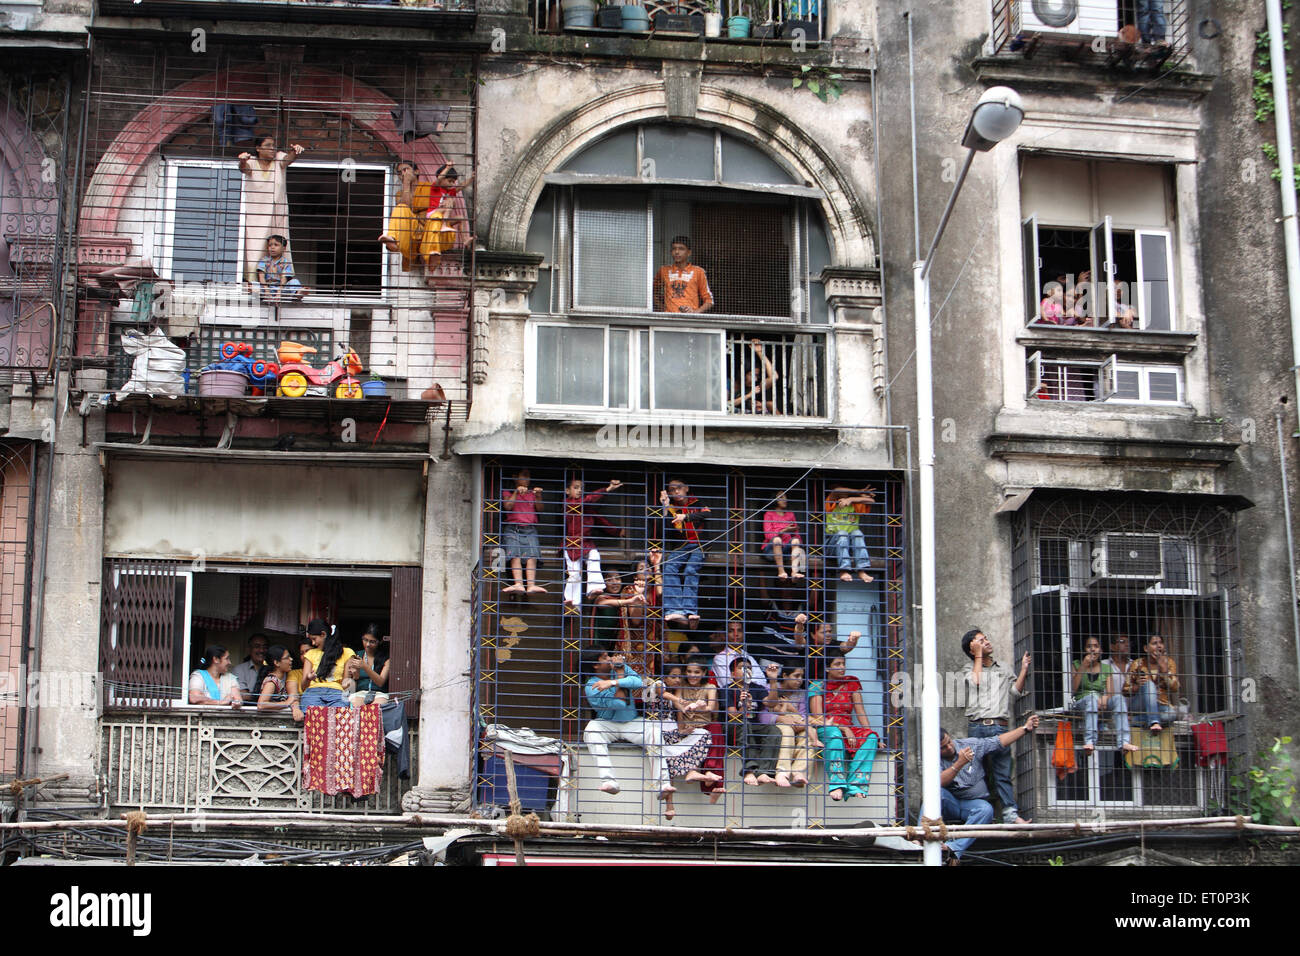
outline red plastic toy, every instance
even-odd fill
[[[277,353],[280,362],[277,395],[288,397],[301,397],[306,395],[310,386],[334,387],[334,397],[349,399],[363,397],[362,383],[355,377],[363,371],[358,355],[350,348],[319,369],[303,361],[305,356],[316,353],[317,349],[297,343],[285,341],[280,343]]]

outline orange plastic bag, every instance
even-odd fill
[[[1067,774],[1076,772],[1076,763],[1071,721],[1065,720],[1059,720],[1057,726],[1057,732],[1051,764],[1055,768],[1058,779],[1063,780]]]

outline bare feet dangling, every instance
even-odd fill
[[[853,580],[851,574],[847,572],[842,572],[839,576],[841,581],[847,582],[851,582]]]
[[[858,575],[861,581],[865,583],[870,583],[874,580],[873,576],[864,571],[860,571]]]

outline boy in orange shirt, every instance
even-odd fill
[[[675,313],[704,313],[713,306],[713,299],[708,284],[705,270],[690,263],[691,251],[688,237],[680,235],[673,238],[670,247],[673,264],[660,268],[656,274],[655,289],[656,303],[659,311]]]

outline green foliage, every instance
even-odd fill
[[[838,73],[833,73],[823,67],[815,67],[803,65],[800,73],[792,79],[792,88],[797,89],[804,86],[824,102],[839,98],[843,91],[842,85],[838,82],[843,76]]]
[[[1048,858],[1047,862],[1049,866],[1056,867],[1061,867],[1065,866],[1065,862],[1063,856],[1057,855],[1059,856]]]
[[[1255,105],[1255,120],[1260,123],[1266,122],[1276,112],[1276,105],[1272,90],[1271,57],[1269,46],[1269,34],[1266,29],[1256,32],[1255,69],[1252,74],[1253,83],[1251,97]],[[1282,177],[1276,147],[1273,143],[1265,143],[1262,147],[1265,154],[1274,165],[1269,176],[1274,181],[1280,182]],[[1300,193],[1300,164],[1296,164],[1295,182]],[[1289,65],[1286,69],[1289,89],[1293,70]],[[1283,24],[1283,35],[1289,34],[1289,24]],[[1284,40],[1284,49],[1290,51],[1289,40]],[[1290,3],[1283,3],[1283,9],[1289,9]]]
[[[1261,751],[1255,764],[1250,767],[1244,776],[1231,777],[1232,786],[1245,789],[1252,819],[1257,823],[1269,825],[1300,826],[1300,805],[1297,801],[1296,781],[1290,754],[1285,748],[1293,741],[1289,735],[1274,739],[1273,745]]]

